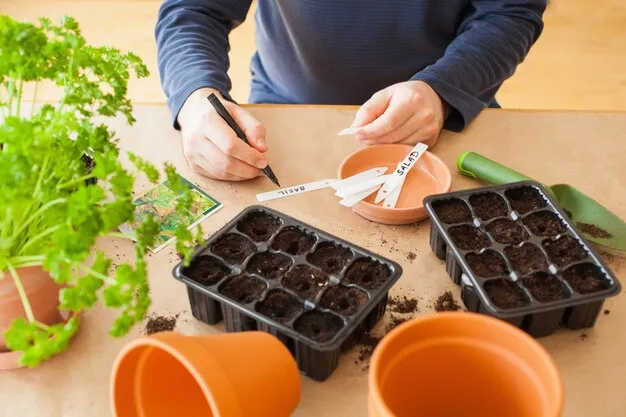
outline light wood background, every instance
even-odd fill
[[[551,0],[545,15],[545,31],[527,59],[512,78],[505,83],[498,96],[503,106],[509,108],[599,110],[626,110],[626,0]],[[70,14],[78,19],[88,40],[93,43],[114,46],[137,53],[146,61],[151,71],[150,78],[132,82],[130,94],[133,101],[145,103],[164,103],[164,98],[159,81],[153,31],[160,0],[0,0],[0,12],[22,19],[32,20],[40,16],[58,17]],[[255,49],[253,9],[245,23],[233,32],[231,39],[232,46],[230,74],[234,84],[233,95],[240,102],[247,102],[249,86],[249,59]],[[43,89],[41,99],[54,99],[57,93],[50,89]]]

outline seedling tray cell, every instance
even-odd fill
[[[402,275],[402,268],[396,263],[274,210],[261,206],[253,206],[244,210],[197,249],[188,268],[179,263],[173,270],[174,278],[186,284],[192,313],[196,319],[212,325],[224,321],[227,332],[255,330],[271,333],[284,343],[293,354],[302,373],[318,381],[326,380],[337,366],[341,352],[353,347],[364,332],[372,328],[384,316],[389,289]]]
[[[518,183],[480,188],[429,196],[423,201],[431,219],[430,246],[437,256],[446,262],[446,270],[455,283],[461,286],[462,299],[469,311],[492,315],[519,327],[535,337],[546,336],[556,331],[562,324],[571,329],[587,328],[594,325],[606,298],[617,295],[621,289],[620,283],[592,248],[577,231],[567,215],[558,206],[543,186],[533,181],[523,181]]]

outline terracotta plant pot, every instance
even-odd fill
[[[442,417],[446,416],[483,417],[556,417],[561,415],[563,404],[562,384],[557,368],[549,355],[538,342],[522,331],[498,319],[473,313],[450,312],[435,314],[407,322],[397,327],[382,340],[373,354],[369,376],[369,417]]]
[[[372,221],[385,224],[407,224],[423,220],[428,216],[423,204],[423,199],[430,195],[448,192],[451,187],[451,174],[449,168],[439,157],[427,151],[411,170],[407,176],[395,208],[382,208],[382,202],[374,205],[375,193],[369,196],[352,207],[354,211],[363,217]],[[365,147],[348,156],[341,164],[338,171],[338,178],[342,179],[375,167],[389,167],[387,174],[392,173],[396,167],[412,149],[412,146],[400,144],[385,144]]]
[[[278,339],[267,333],[255,331],[201,336],[186,336],[173,332],[159,333],[133,341],[121,351],[113,367],[111,398],[114,417],[161,417],[178,415],[188,417],[287,417],[294,411],[300,400],[301,381],[297,366],[289,351]]]
[[[52,324],[60,322],[62,318],[58,310],[60,286],[51,278],[49,274],[40,267],[24,267],[16,270],[30,303],[35,318],[44,324]],[[4,334],[9,328],[14,320],[19,317],[25,317],[26,315],[23,305],[13,278],[9,272],[5,272],[3,277],[0,281],[0,369],[9,369],[19,367],[17,361],[20,356],[20,352],[7,352],[4,338]]]

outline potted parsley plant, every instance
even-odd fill
[[[124,116],[130,124],[134,122],[131,103],[127,95],[127,83],[132,74],[140,78],[148,75],[148,70],[139,57],[131,53],[125,54],[116,49],[89,45],[81,34],[78,23],[70,17],[56,23],[42,18],[38,24],[18,22],[7,16],[0,15],[0,191],[0,356],[19,355],[18,363],[3,366],[34,366],[67,349],[69,342],[79,327],[80,313],[101,300],[106,306],[120,311],[109,333],[113,336],[123,336],[144,317],[150,304],[146,259],[147,254],[159,231],[159,223],[152,217],[147,217],[136,230],[134,261],[113,266],[111,257],[95,248],[96,240],[108,236],[125,236],[117,231],[119,226],[133,219],[135,212],[132,197],[135,174],[142,173],[154,184],[160,180],[160,171],[137,155],[128,154],[134,169],[123,168],[115,134],[103,122],[109,117]],[[180,224],[176,233],[176,249],[188,259],[201,236],[201,228],[194,237],[185,224]],[[182,193],[177,209],[184,210],[193,202],[172,165],[165,164],[164,171],[170,186]],[[37,90],[41,82],[56,84],[62,94],[58,104],[35,105]],[[25,103],[27,87],[32,91],[32,105]]]

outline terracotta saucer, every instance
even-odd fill
[[[383,201],[374,205],[375,192],[352,207],[354,211],[366,219],[379,223],[396,225],[413,223],[424,219],[428,216],[423,204],[424,198],[430,195],[449,192],[451,188],[451,172],[445,163],[438,157],[432,153],[427,151],[411,170],[408,174],[395,208],[382,208]],[[387,174],[392,173],[399,162],[410,152],[413,147],[409,145],[397,144],[384,144],[365,147],[349,155],[341,164],[338,170],[338,178],[342,179],[374,167],[389,167]]]

